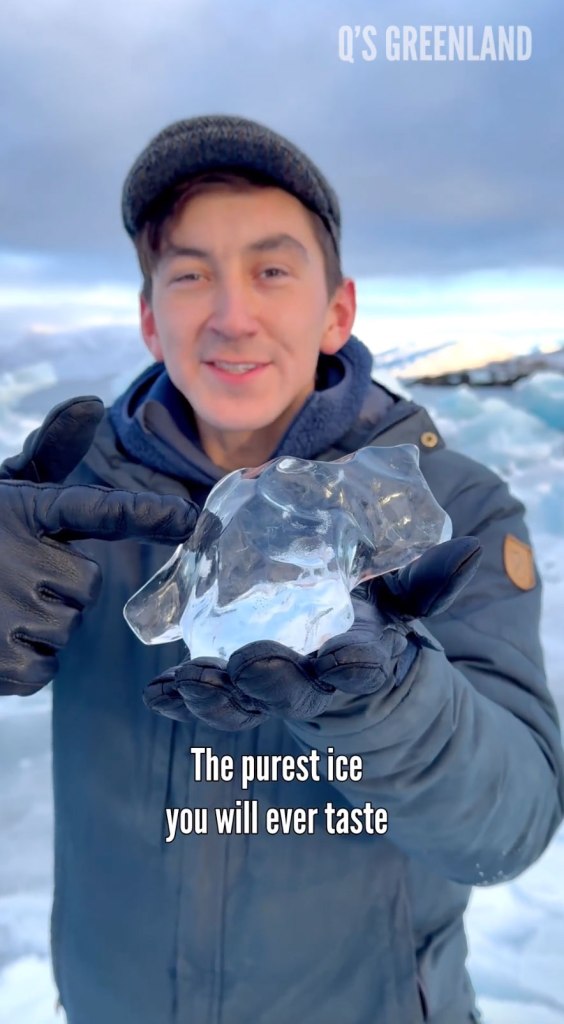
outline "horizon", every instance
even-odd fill
[[[561,271],[532,269],[517,271],[478,271],[446,277],[400,276],[356,279],[358,309],[353,331],[388,368],[409,356],[411,375],[436,374],[471,368],[537,351],[543,353],[557,350],[564,342],[564,316]],[[94,281],[89,285],[42,280],[35,267],[31,276],[28,267],[27,280],[18,285],[16,272],[4,273],[4,282],[0,287],[0,367],[3,352],[32,333],[49,335],[98,327],[135,328],[138,323],[138,285]],[[6,269],[8,261],[0,259]]]

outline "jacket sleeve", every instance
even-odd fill
[[[472,534],[479,537],[485,552],[477,574],[445,614],[414,625],[417,631],[428,638],[404,681],[384,698],[377,694],[355,698],[339,693],[328,711],[313,721],[287,724],[299,745],[322,753],[332,745],[336,754],[361,754],[364,774],[360,782],[333,783],[353,806],[362,807],[365,801],[388,810],[388,838],[407,854],[427,861],[434,871],[454,881],[471,885],[491,884],[516,876],[544,851],[564,814],[564,761],[556,709],[546,684],[539,634],[540,583],[527,591],[515,586],[503,566],[503,544],[508,533],[528,544],[522,506],[496,475],[460,455],[467,469],[466,479],[445,505],[452,518],[454,535]]]

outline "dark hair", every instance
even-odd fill
[[[238,170],[233,172],[207,171],[194,176],[165,193],[153,207],[147,220],[134,239],[134,243],[143,278],[142,295],[150,303],[152,292],[152,274],[158,262],[162,246],[168,231],[179,217],[187,202],[195,196],[207,192],[216,185],[223,185],[234,191],[249,191],[255,188],[272,186],[274,182],[266,176],[251,170]],[[332,237],[320,216],[305,206],[313,231],[322,251],[328,295],[332,296],[343,280],[341,264]]]

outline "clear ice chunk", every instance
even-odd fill
[[[330,463],[282,456],[256,468],[232,471],[211,490],[191,538],[179,546],[166,565],[126,602],[123,613],[133,632],[147,645],[184,639],[192,658],[207,656],[228,659],[232,652],[250,642],[263,639],[276,640],[305,655],[317,649],[328,639],[349,629],[354,617],[350,593],[360,582],[407,565],[431,546],[451,538],[451,520],[436,501],[419,468],[419,451],[415,445],[405,444],[392,447],[366,447]]]

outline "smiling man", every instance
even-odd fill
[[[538,630],[541,595],[521,506],[495,473],[447,448],[425,409],[385,388],[373,377],[371,353],[353,334],[355,286],[340,270],[340,204],[319,169],[295,145],[255,121],[218,115],[181,121],[164,129],[137,158],[124,184],[122,213],[142,268],[141,334],[154,361],[106,411],[96,398],[77,398],[58,406],[0,471],[0,693],[31,694],[53,678],[53,748],[56,844],[52,945],[55,978],[69,1024],[461,1024],[480,1019],[467,971],[463,916],[472,884],[492,884],[519,874],[543,852],[563,816],[564,765],[556,711],[545,680]],[[173,546],[190,536],[210,488],[230,470],[283,455],[330,461],[369,444],[390,445],[416,443],[428,485],[453,522],[454,539],[431,549],[417,561],[354,592],[355,623],[308,657],[258,637],[224,661],[192,657],[181,643],[144,648],[128,629],[121,613],[126,600],[158,569]],[[242,779],[241,765],[260,755],[262,765],[316,763],[316,777]],[[189,826],[241,807],[245,799],[253,812],[253,829],[240,834]],[[230,762],[233,771],[196,774],[194,751],[204,752],[212,766]],[[269,834],[257,812],[261,813],[298,826]],[[386,828],[357,827],[378,809]]]
[[[154,358],[165,362],[170,379],[191,404],[202,447],[214,463],[229,470],[267,460],[313,389],[320,353],[333,356],[349,338],[356,310],[353,281],[343,281],[330,297],[322,251],[316,237],[312,214],[293,196],[277,187],[251,185],[243,179],[206,175],[192,181],[175,201],[182,208],[172,219],[147,288],[151,295],[141,297],[141,322],[144,339]]]

